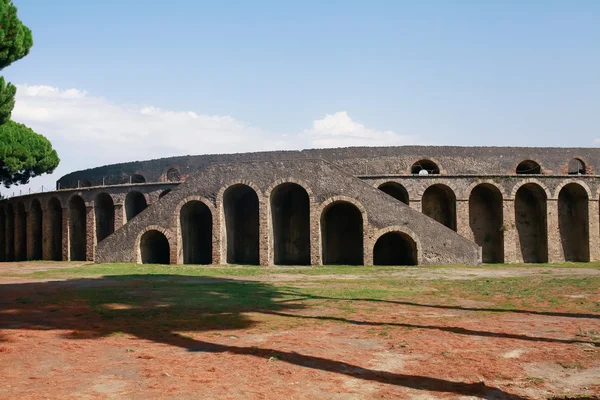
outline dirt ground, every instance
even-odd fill
[[[242,303],[231,303],[231,293],[213,288],[211,279],[186,281],[169,292],[158,280],[83,278],[52,281],[0,276],[0,399],[265,399],[430,399],[434,398],[539,399],[600,396],[600,289],[565,294],[574,305],[580,298],[597,304],[595,311],[576,311],[566,306],[548,310],[514,308],[500,313],[490,309],[495,303],[468,298],[434,301],[435,297],[378,300],[365,297],[351,302],[315,296],[301,299],[280,297],[291,287],[327,281],[360,279],[360,275],[309,276],[280,273],[257,277],[229,278],[223,284],[239,284],[257,294]],[[553,276],[600,277],[599,269],[537,268],[506,268],[489,269],[415,269],[386,275],[386,280],[477,279]],[[36,263],[1,263],[0,274],[32,272],[55,267],[65,268],[65,264]],[[210,299],[224,307],[202,309],[180,290],[194,290],[201,286],[203,300]]]

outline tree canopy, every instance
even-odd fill
[[[10,120],[11,114],[15,104],[16,87],[10,83],[5,82],[4,78],[0,76],[0,182],[9,188],[12,184],[26,184],[30,178],[53,171],[60,161],[57,154],[47,139],[24,125]],[[30,29],[21,22],[17,16],[17,9],[11,0],[0,0],[0,71],[28,54],[33,44],[32,33]]]

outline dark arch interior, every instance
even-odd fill
[[[159,199],[163,197],[167,194],[171,192],[171,189],[167,189],[163,191],[159,194]]]
[[[343,202],[334,202],[325,209],[321,218],[323,264],[354,265],[363,265],[363,224],[362,215],[358,208],[351,203]]]
[[[577,158],[573,158],[569,163],[568,168],[568,174],[573,175],[582,175],[586,174],[586,169],[585,165],[583,161]]]
[[[306,190],[297,184],[289,183],[280,184],[272,193],[271,198],[271,213],[273,229],[274,253],[274,263],[280,265],[310,265],[310,213],[309,198]]]
[[[399,232],[389,232],[380,237],[375,244],[373,252],[373,258],[374,265],[417,265],[417,254],[416,243],[406,234]]]
[[[16,249],[15,254],[15,261],[23,261],[27,259],[27,214],[23,203],[19,203],[17,207],[17,211],[15,223],[15,245]]]
[[[85,204],[82,198],[78,196],[74,196],[70,201],[69,206],[69,223],[70,233],[69,237],[70,241],[70,259],[74,261],[86,261],[86,209]]]
[[[409,198],[407,190],[401,184],[394,182],[390,182],[380,185],[379,188],[380,190],[396,199],[405,204],[409,205]]]
[[[482,184],[475,187],[471,192],[469,199],[469,223],[476,243],[482,247],[482,257],[484,263],[502,263],[504,260],[503,219],[503,208],[502,195],[498,189],[492,185],[486,184]]]
[[[256,265],[259,264],[259,215],[258,198],[256,192],[247,185],[237,184],[228,188],[225,192],[223,198],[224,211],[226,223],[227,255],[227,263],[252,264]]]
[[[541,166],[536,162],[532,160],[525,160],[518,164],[516,171],[517,174],[541,174]]]
[[[30,227],[31,243],[32,247],[31,252],[31,260],[43,260],[42,239],[43,235],[42,228],[42,211],[40,203],[37,199],[32,202],[30,213]]]
[[[48,204],[48,209],[49,217],[48,215],[50,239],[50,256],[51,260],[60,261],[62,260],[62,237],[63,233],[62,226],[62,208],[60,203],[57,198],[52,198]]]
[[[559,193],[558,202],[559,228],[564,257],[566,261],[581,262],[587,262],[590,260],[589,237],[589,222],[588,199],[587,193],[583,187],[575,183],[571,183],[563,187]]]
[[[169,168],[166,174],[167,180],[168,181],[173,182],[180,181],[181,179],[180,173],[178,169],[174,168]]]
[[[545,192],[539,185],[533,183],[529,183],[520,187],[515,196],[515,218],[519,247],[523,261],[527,263],[543,263],[548,262],[547,219],[547,198]]]
[[[151,230],[144,233],[141,238],[140,244],[141,260],[143,264],[170,264],[170,246],[166,237],[162,232],[155,230]]]
[[[435,184],[427,188],[422,198],[422,212],[426,215],[430,217],[451,229],[456,231],[456,198],[454,192],[447,186],[439,184]]]
[[[125,205],[126,217],[127,221],[129,221],[144,210],[147,206],[146,200],[143,194],[137,191],[133,191],[128,193],[125,199]]]
[[[111,196],[106,193],[101,193],[96,196],[95,203],[96,234],[97,241],[100,242],[114,232],[114,203]]]
[[[13,206],[9,204],[6,211],[6,219],[5,247],[6,261],[14,261],[15,253],[15,249],[14,242],[15,234],[14,230],[15,226],[15,218]]]
[[[440,170],[436,163],[430,160],[424,159],[416,162],[412,165],[411,170],[411,174],[424,174],[420,171],[425,171],[429,174],[439,174]]]
[[[4,207],[0,208],[0,262],[6,261],[6,234],[5,230],[6,226],[6,218],[4,208],[2,208]]]
[[[131,183],[137,184],[138,183],[145,183],[146,181],[145,177],[139,174],[133,174],[131,177]]]
[[[212,260],[212,215],[210,210],[202,201],[190,201],[181,208],[180,217],[183,251],[183,260],[184,264],[211,264]]]

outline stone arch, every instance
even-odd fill
[[[510,198],[512,199],[516,199],[516,194],[521,187],[525,185],[530,183],[535,185],[542,189],[544,192],[547,199],[548,199],[552,198],[552,194],[551,192],[546,185],[539,180],[537,179],[530,178],[528,179],[524,179],[514,185],[511,191],[511,195]]]
[[[274,263],[284,265],[309,265],[311,260],[310,245],[310,206],[311,202],[309,193],[305,187],[295,182],[286,181],[278,183],[275,187],[268,189],[271,221],[273,245]]]
[[[456,214],[456,196],[454,191],[447,185],[440,183],[434,183],[427,188],[423,194],[421,202],[422,202],[422,213],[455,231],[457,230]]]
[[[515,169],[515,174],[525,174],[529,175],[538,174],[542,174],[542,168],[540,164],[536,161],[531,159],[527,159],[518,163]]]
[[[209,207],[205,201],[198,199],[187,200],[182,206],[178,206],[179,226],[182,260],[184,264],[212,264],[213,242],[213,213],[212,207]]]
[[[558,207],[559,229],[562,247],[565,261],[586,262],[590,261],[589,234],[589,209],[588,207],[589,195],[588,191],[580,184],[572,182],[563,186],[558,195]]]
[[[17,205],[17,210],[15,217],[15,261],[23,261],[27,260],[27,213],[23,202],[19,202]]]
[[[47,208],[49,227],[47,231],[51,237],[49,238],[50,244],[49,246],[50,250],[50,259],[56,261],[60,261],[63,259],[62,254],[62,240],[63,234],[62,215],[63,211],[62,206],[58,198],[53,197],[48,201]]]
[[[560,194],[560,193],[564,187],[571,184],[575,184],[581,187],[586,193],[588,197],[588,199],[592,199],[593,197],[593,193],[592,191],[586,182],[579,180],[566,180],[558,184],[554,192],[554,198],[558,199]]]
[[[501,192],[498,187],[489,183],[480,183],[470,191],[469,200],[469,225],[476,243],[482,247],[482,261],[485,263],[502,263],[504,260],[504,237],[503,214],[503,197]]]
[[[15,257],[15,217],[14,208],[13,204],[9,203],[6,208],[5,243],[5,261],[14,261]]]
[[[33,199],[30,208],[30,233],[30,239],[29,243],[30,243],[32,247],[30,250],[30,256],[32,260],[43,260],[43,250],[42,246],[43,242],[43,233],[42,229],[43,227],[42,222],[43,218],[43,214],[40,202],[38,199]]]
[[[439,164],[434,161],[430,158],[421,159],[412,164],[410,171],[411,174],[426,175],[434,174],[435,175],[439,175],[441,171]],[[427,171],[426,172],[421,171]]]
[[[163,191],[159,194],[158,198],[160,199],[166,195],[171,192],[171,189],[167,189]]]
[[[169,230],[157,225],[150,225],[141,230],[137,236],[136,240],[137,260],[137,264],[143,264],[145,259],[147,260],[151,254],[143,254],[142,238],[147,232],[156,231],[163,235],[166,239],[168,244],[168,251],[165,250],[165,246],[161,247],[158,247],[159,252],[161,255],[161,260],[164,261],[166,260],[165,254],[169,255],[168,256],[168,261],[164,264],[170,264],[174,257],[174,248],[171,244],[175,242],[175,238]],[[146,247],[146,248],[147,252],[148,251],[152,250]]]
[[[73,195],[69,200],[69,239],[70,247],[69,252],[71,261],[86,261],[86,248],[87,244],[86,231],[86,227],[87,223],[86,218],[86,208],[85,203],[82,197],[78,195]]]
[[[515,194],[515,220],[517,235],[517,250],[520,254],[522,261],[528,263],[543,263],[548,261],[547,214],[547,201],[548,197],[547,192],[543,187],[533,182],[530,182],[520,185]]]
[[[115,218],[115,210],[113,198],[108,193],[103,192],[97,195],[94,200],[94,206],[96,230],[96,237],[98,243],[114,232]]]
[[[391,182],[386,182],[380,185],[379,185],[378,189],[389,195],[399,201],[405,204],[409,205],[409,195],[407,189],[401,184],[396,182],[390,181]]]
[[[336,200],[334,201],[329,201],[322,209],[320,220],[321,239],[323,264],[364,265],[364,227],[366,219],[361,209],[357,207],[354,201],[350,202],[345,200]]]
[[[255,189],[248,185],[243,183],[236,183],[226,188],[222,195],[222,207],[225,223],[225,243],[227,263],[233,263],[259,265],[259,200],[258,193]]]
[[[165,234],[161,231],[152,229],[153,230],[147,230],[140,236],[139,246],[140,260],[142,264],[170,264],[170,244]]]
[[[129,221],[140,213],[147,208],[147,200],[144,194],[138,191],[130,191],[125,198],[125,206],[126,222]]]
[[[180,171],[176,168],[172,167],[167,170],[167,171],[165,175],[168,182],[177,182],[181,180],[181,176]]]
[[[570,175],[584,175],[587,173],[586,166],[585,162],[580,158],[575,158],[571,159],[568,165],[567,173]]]
[[[146,183],[146,180],[144,176],[140,174],[132,174],[130,179],[130,183],[135,184],[137,184]]]
[[[376,241],[373,248],[373,265],[418,265],[418,255],[417,244],[409,234],[399,230],[391,230],[380,235]]]

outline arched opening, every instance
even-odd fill
[[[163,191],[159,194],[159,199],[163,197],[169,193],[170,191],[171,193],[171,189],[167,189]]]
[[[149,230],[142,235],[140,242],[140,246],[141,260],[143,264],[170,264],[170,246],[167,238],[162,232],[155,230]]]
[[[231,264],[235,263],[244,264],[252,264],[257,265],[259,262],[259,206],[258,197],[255,191],[249,186],[242,184],[237,184],[228,188],[223,195],[223,202],[226,225],[227,255],[227,262]]]
[[[128,193],[125,199],[126,220],[129,221],[143,211],[147,206],[146,198],[141,192],[133,191]]]
[[[181,178],[179,170],[175,168],[170,168],[169,170],[168,168],[166,175],[167,181],[172,182],[176,182],[181,180]]]
[[[0,262],[2,262],[6,261],[6,217],[4,207],[0,207]]]
[[[50,233],[50,256],[51,260],[60,261],[62,260],[62,237],[63,233],[62,224],[62,208],[58,199],[53,197],[48,203],[48,214],[49,228],[48,232]]]
[[[180,220],[183,254],[183,264],[212,264],[212,215],[210,210],[207,205],[200,201],[190,201],[181,208],[180,215]]]
[[[96,197],[94,202],[95,206],[96,234],[97,242],[100,242],[114,232],[114,220],[115,222],[114,203],[112,197],[106,193],[99,193]]]
[[[321,217],[322,250],[323,264],[354,265],[363,265],[363,219],[360,210],[354,205],[350,203],[342,201],[338,201],[331,204],[326,207]]]
[[[515,198],[515,220],[517,232],[518,250],[521,254],[523,261],[527,263],[544,263],[548,261],[547,220],[547,197],[545,191],[538,185],[534,183],[527,183],[520,187],[517,192]]]
[[[405,204],[409,205],[409,198],[407,190],[401,184],[394,182],[388,182],[379,186],[378,189],[391,196],[397,200]]]
[[[388,232],[380,237],[375,244],[373,251],[373,259],[374,265],[417,265],[417,251],[416,244],[410,236],[401,232]]]
[[[456,231],[456,198],[452,189],[445,185],[441,184],[435,184],[428,187],[424,193],[422,199],[422,212],[426,215],[453,230]]]
[[[582,262],[586,262],[590,261],[589,237],[589,220],[588,195],[585,189],[580,185],[575,183],[571,183],[564,186],[559,193],[558,202],[559,229],[565,261]]]
[[[15,235],[15,218],[14,209],[12,204],[8,204],[6,212],[5,239],[5,255],[6,253],[5,261],[14,261],[15,253],[15,245],[14,241]]]
[[[541,174],[541,166],[536,161],[530,160],[525,160],[518,164],[516,171],[517,174]]]
[[[270,201],[273,232],[274,263],[280,265],[310,265],[310,213],[309,196],[305,189],[299,185],[292,183],[283,183],[275,188],[272,193]]]
[[[31,253],[31,260],[43,260],[42,239],[43,235],[42,228],[42,211],[40,201],[34,198],[31,205],[30,216],[30,230],[31,240],[30,242],[32,246]]]
[[[586,168],[584,163],[581,159],[575,158],[569,162],[568,169],[568,174],[571,175],[582,175],[586,174]]]
[[[15,261],[23,261],[27,259],[27,215],[24,204],[20,202],[17,207],[16,219],[15,224]]]
[[[482,247],[482,261],[485,263],[502,263],[504,260],[503,219],[503,202],[502,195],[498,188],[490,184],[481,184],[472,189],[469,199],[469,224],[472,231],[475,242]]]
[[[73,196],[69,202],[69,229],[70,251],[70,260],[75,261],[86,261],[86,246],[87,242],[86,235],[86,209],[84,200],[79,196]]]
[[[131,177],[131,181],[130,181],[132,184],[136,184],[145,183],[146,181],[145,177],[139,174],[133,174]]]
[[[426,159],[422,159],[414,163],[411,168],[411,174],[425,175],[434,174],[440,174],[440,170],[436,163],[430,160]]]

